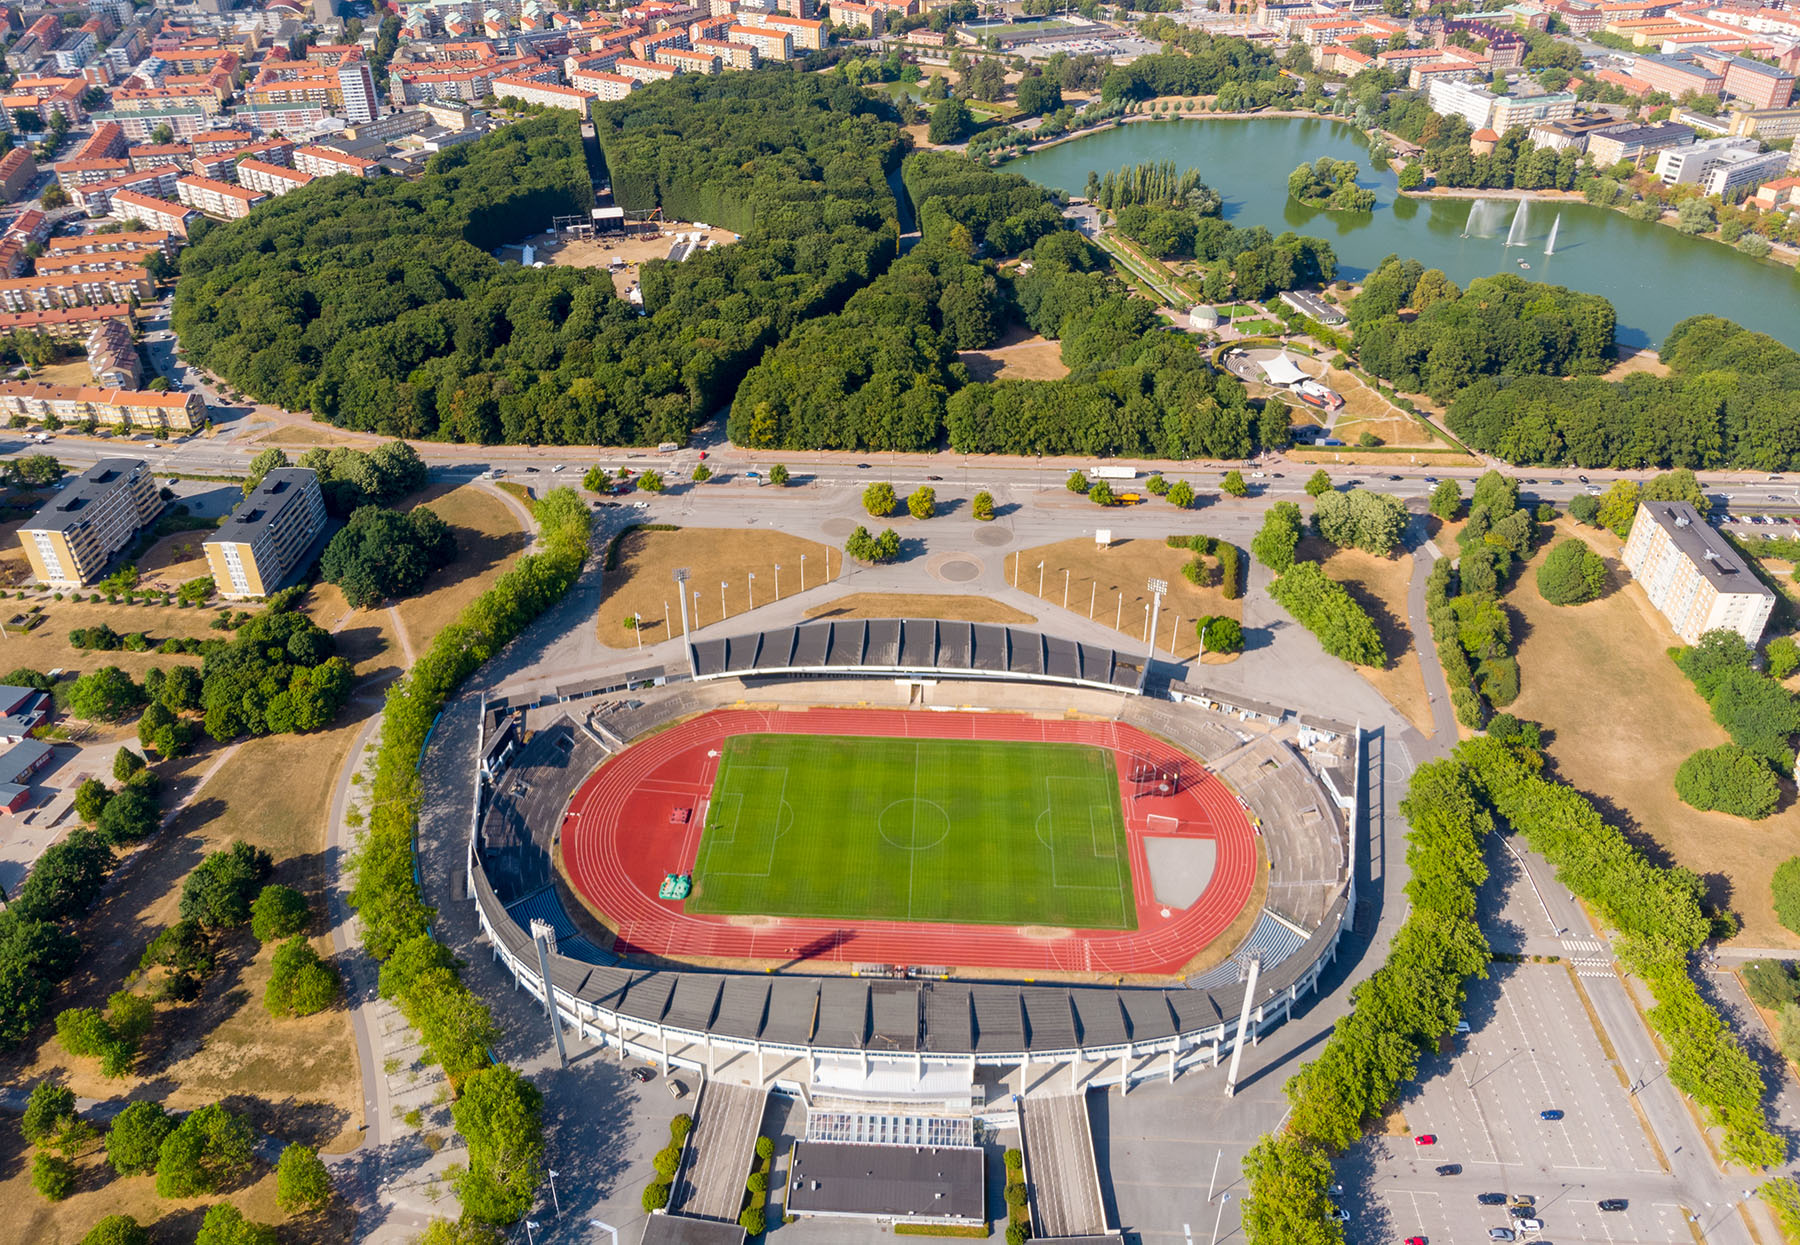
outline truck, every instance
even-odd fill
[[[1119,504],[1126,505],[1136,505],[1143,501],[1143,496],[1135,492],[1127,492],[1116,495],[1116,499]]]
[[[1136,470],[1128,467],[1110,466],[1096,466],[1089,469],[1088,474],[1095,479],[1118,480],[1132,480],[1136,478],[1137,474]]]
[[[661,454],[671,454],[676,452],[680,448],[677,442],[670,441],[666,441],[659,444],[657,452]]]

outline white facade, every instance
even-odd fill
[[[1751,645],[1758,643],[1774,606],[1774,593],[1755,576],[1742,557],[1687,503],[1655,501],[1640,503],[1623,556],[1625,565],[1644,588],[1649,599],[1686,644],[1694,644],[1708,631],[1723,629],[1737,632]]]

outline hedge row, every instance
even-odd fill
[[[1378,629],[1370,615],[1349,594],[1343,586],[1332,580],[1316,562],[1297,562],[1270,585],[1270,595],[1300,623],[1317,636],[1327,653],[1352,663],[1377,668],[1386,666],[1388,658]]]
[[[1233,600],[1241,597],[1243,589],[1242,553],[1237,546],[1228,541],[1201,534],[1183,535],[1177,534],[1166,537],[1166,544],[1172,548],[1191,550],[1197,556],[1183,567],[1183,576],[1198,587],[1208,586],[1211,581],[1211,569],[1202,559],[1208,556],[1217,558],[1219,566],[1219,585],[1226,600]]]
[[[1557,869],[1559,882],[1586,901],[1619,935],[1619,958],[1648,985],[1656,1001],[1647,1018],[1669,1052],[1669,1079],[1699,1105],[1709,1122],[1724,1131],[1722,1150],[1729,1160],[1759,1169],[1783,1160],[1786,1146],[1768,1130],[1762,1074],[1715,1011],[1702,999],[1689,972],[1689,958],[1711,935],[1712,922],[1701,906],[1702,882],[1691,870],[1655,866],[1579,792],[1541,776],[1542,754],[1487,738],[1464,742],[1455,754],[1496,811]]]
[[[1488,876],[1480,841],[1493,825],[1461,765],[1443,759],[1417,769],[1401,809],[1409,824],[1407,859],[1413,875],[1404,889],[1412,909],[1390,944],[1385,964],[1352,993],[1353,1010],[1338,1021],[1320,1053],[1285,1085],[1291,1106],[1287,1130],[1264,1137],[1246,1158],[1244,1169],[1250,1188],[1243,1210],[1244,1229],[1251,1245],[1288,1245],[1342,1241],[1342,1229],[1330,1215],[1331,1155],[1351,1145],[1394,1098],[1401,1084],[1415,1074],[1417,1062],[1460,1018],[1468,977],[1485,974],[1491,952],[1475,919],[1477,891]]]
[[[434,915],[415,876],[414,839],[423,801],[420,767],[426,742],[445,701],[462,682],[570,589],[589,553],[589,513],[572,488],[563,487],[538,500],[532,509],[539,526],[539,552],[526,554],[436,637],[430,649],[390,690],[386,698],[367,833],[350,863],[354,881],[350,901],[360,914],[364,949],[383,964],[383,989],[418,1028],[428,1050],[457,1087],[487,1064],[496,1031],[489,1009],[459,980],[455,959],[428,938]],[[518,1173],[481,1170],[472,1145],[469,1176],[477,1185],[505,1187]]]

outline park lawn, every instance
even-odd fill
[[[1413,724],[1428,734],[1434,724],[1420,660],[1408,622],[1407,595],[1414,562],[1410,553],[1383,559],[1357,549],[1336,549],[1316,536],[1309,536],[1298,549],[1299,556],[1320,561],[1328,576],[1342,585],[1353,599],[1367,611],[1376,624],[1389,659],[1385,668],[1355,667],[1355,671]]]
[[[187,581],[212,575],[203,544],[211,533],[209,529],[173,533],[157,541],[135,562],[139,572],[139,588],[149,590],[173,592]]]
[[[1203,589],[1186,580],[1182,568],[1196,556],[1190,550],[1170,548],[1165,542],[1146,539],[1115,540],[1110,547],[1101,550],[1091,537],[1057,542],[1007,556],[1004,568],[1007,582],[1030,594],[1039,593],[1039,562],[1044,564],[1041,578],[1043,599],[1059,608],[1064,598],[1064,571],[1068,571],[1068,609],[1112,629],[1116,621],[1125,647],[1144,644],[1147,626],[1145,608],[1151,599],[1146,582],[1155,577],[1169,584],[1158,623],[1158,649],[1184,659],[1199,655],[1199,640],[1193,623],[1202,616],[1226,616],[1242,622],[1242,598],[1227,601],[1218,582],[1217,558],[1208,558],[1214,583]],[[1190,526],[1178,512],[1171,512],[1170,529]],[[1241,556],[1244,575],[1248,573],[1248,552]],[[1154,498],[1144,504],[1167,507],[1167,503]]]
[[[755,573],[755,601],[762,606],[775,602],[778,564],[782,599],[796,595],[801,589],[801,557],[805,555],[805,585],[809,590],[825,583],[828,556],[833,579],[842,574],[843,553],[816,542],[771,530],[685,528],[669,531],[637,529],[623,536],[613,568],[605,572],[604,595],[595,618],[599,641],[609,648],[631,648],[637,645],[636,634],[625,626],[626,617],[641,615],[643,639],[650,644],[666,639],[682,625],[673,573],[680,567],[689,570],[690,626],[707,626],[721,622],[721,581],[730,585],[723,593],[726,617],[736,617],[750,610],[748,573]]]
[[[1002,379],[1053,380],[1068,376],[1069,369],[1061,360],[1061,342],[1046,339],[1015,324],[994,346],[985,349],[958,352],[958,359],[968,367],[975,379],[983,381]]]
[[[490,491],[470,485],[451,488],[436,486],[406,500],[402,509],[425,504],[454,530],[458,557],[428,580],[424,590],[397,603],[396,607],[415,653],[423,653],[434,637],[511,565],[528,541],[514,511]]]
[[[1271,335],[1279,331],[1279,327],[1274,321],[1260,318],[1245,320],[1232,320],[1232,327],[1245,335],[1256,336]]]
[[[838,598],[828,603],[808,608],[805,616],[810,619],[835,620],[906,618],[930,618],[946,620],[1006,624],[1030,624],[1036,617],[984,596],[951,594],[857,593]]]
[[[308,1019],[272,1019],[262,1005],[272,956],[244,928],[218,937],[219,966],[191,1003],[161,1003],[134,1076],[102,1078],[96,1060],[68,1056],[47,1022],[0,1064],[0,1077],[13,1085],[59,1075],[81,1096],[154,1096],[173,1108],[191,1109],[216,1100],[248,1115],[264,1132],[338,1150],[354,1144],[362,1108],[361,1086],[348,1015],[340,1006]],[[270,852],[276,864],[272,878],[306,892],[322,925],[325,874],[324,825],[337,775],[360,723],[351,718],[327,731],[246,740],[235,747],[206,744],[197,757],[176,763],[188,775],[210,775],[171,825],[120,865],[101,902],[76,929],[85,949],[77,974],[59,991],[50,1015],[66,1007],[103,1006],[107,996],[131,983],[143,945],[177,919],[182,881],[203,856],[240,838]]]
[[[1111,929],[1136,928],[1117,769],[1107,750],[1083,745],[971,740],[921,740],[795,735],[748,735],[727,741],[708,806],[688,910],[699,913],[807,918],[872,919]]]
[[[10,634],[4,643],[6,669],[23,666],[43,671],[60,668],[69,673],[85,673],[106,665],[117,666],[139,680],[151,666],[199,665],[198,655],[160,654],[153,648],[169,637],[230,639],[231,632],[211,630],[210,623],[220,615],[211,608],[182,609],[174,606],[96,602],[34,598],[28,601],[11,600],[5,607],[6,619],[39,603],[46,621],[29,632]],[[137,653],[125,650],[101,651],[78,649],[68,642],[69,631],[106,624],[122,635],[146,632],[153,650]]]
[[[1712,899],[1742,915],[1741,943],[1748,946],[1797,947],[1800,940],[1774,918],[1769,884],[1776,865],[1800,851],[1800,810],[1790,801],[1773,816],[1758,823],[1689,808],[1674,795],[1673,773],[1690,753],[1729,742],[1728,737],[1665,651],[1680,641],[1619,564],[1620,542],[1609,534],[1562,519],[1507,593],[1506,604],[1515,612],[1514,631],[1523,691],[1508,711],[1549,728],[1548,752],[1558,776],[1596,800],[1608,817],[1664,861],[1689,867],[1706,879]],[[1552,546],[1567,535],[1578,535],[1608,559],[1609,584],[1601,600],[1575,607],[1548,605],[1537,591],[1534,572]]]
[[[387,682],[402,672],[404,659],[392,619],[386,609],[353,610],[335,585],[320,583],[309,592],[302,608],[315,623],[333,634],[336,654],[351,662],[359,686],[365,689]]]

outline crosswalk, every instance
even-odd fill
[[[1586,938],[1566,938],[1561,940],[1565,954],[1578,976],[1587,977],[1611,977],[1615,975],[1612,955],[1606,944],[1596,939]]]

